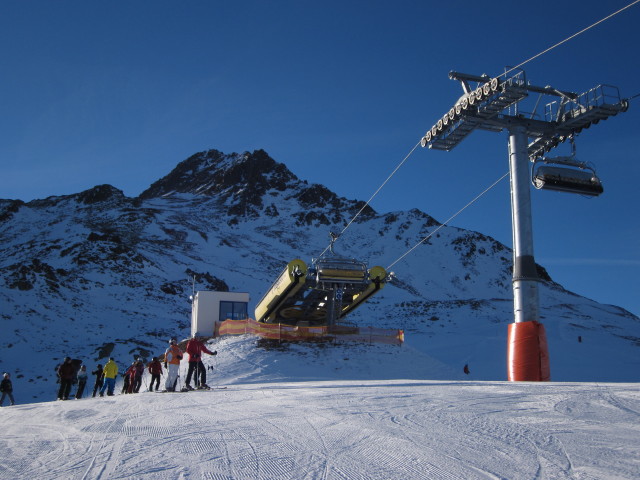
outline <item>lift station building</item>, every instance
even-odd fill
[[[210,337],[214,336],[215,326],[216,322],[222,322],[226,320],[244,320],[248,318],[248,305],[250,298],[249,293],[237,292],[198,291],[192,299],[191,335]]]

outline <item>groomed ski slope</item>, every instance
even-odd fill
[[[640,477],[640,390],[637,384],[469,382],[400,380],[343,380],[231,384],[227,389],[181,393],[146,393],[62,402],[25,404],[0,409],[0,479],[238,479],[255,480],[348,479],[352,480],[401,479],[632,479]]]

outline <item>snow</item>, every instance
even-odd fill
[[[13,382],[18,405],[1,409],[0,479],[35,478],[60,479],[353,479],[632,479],[640,476],[640,388],[634,383],[516,383],[472,380],[445,380],[452,375],[444,365],[420,364],[429,359],[411,348],[383,345],[314,345],[262,343],[249,335],[212,340],[207,346],[218,351],[218,356],[205,356],[209,385],[223,385],[228,388],[184,393],[144,393],[67,401],[20,404],[20,382]],[[416,380],[421,371],[441,371],[442,380]],[[180,376],[184,379],[186,367],[184,360]]]
[[[633,479],[640,473],[639,425],[640,395],[636,386],[628,384],[511,384],[499,382],[371,381],[284,382],[230,385],[226,390],[182,393],[146,393],[67,402],[32,404],[2,409],[3,436],[0,440],[4,454],[0,464],[0,478],[97,479],[189,479],[471,479],[530,478],[553,479]]]

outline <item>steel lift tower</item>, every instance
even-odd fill
[[[475,129],[497,132],[508,130],[513,242],[513,269],[514,323],[509,325],[507,357],[508,381],[550,381],[549,357],[544,327],[539,321],[538,275],[534,258],[533,243],[531,197],[531,182],[537,189],[549,189],[594,196],[603,192],[602,186],[593,169],[575,159],[574,137],[579,131],[628,109],[628,101],[620,98],[618,88],[603,84],[581,94],[559,90],[549,86],[539,87],[529,84],[522,69],[513,69],[498,77],[479,76],[450,71],[449,78],[461,82],[464,92],[454,105],[422,138],[421,145],[432,149],[450,151]],[[544,118],[536,118],[535,114],[526,114],[520,111],[519,103],[531,94],[538,94],[537,107],[544,96],[556,98],[545,106]],[[550,158],[544,155],[568,139],[573,147],[571,156]],[[475,88],[470,88],[470,82],[477,83]]]

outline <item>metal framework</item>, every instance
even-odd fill
[[[544,155],[569,138],[573,143],[574,135],[595,124],[628,109],[628,100],[620,98],[618,88],[608,85],[599,85],[581,94],[559,90],[550,86],[540,87],[528,84],[524,70],[516,69],[494,78],[450,71],[449,78],[461,82],[464,93],[455,103],[426,133],[421,141],[421,146],[439,150],[450,151],[476,129],[498,132],[506,129],[509,134],[509,156],[514,257],[513,264],[514,324],[539,321],[538,277],[534,260],[530,188],[532,178],[529,173],[529,162],[544,161]],[[595,195],[602,191],[598,178],[587,179],[581,174],[572,173],[565,176],[566,171],[556,167],[556,171],[547,169],[539,175],[537,187]],[[532,94],[539,94],[534,113],[527,114],[519,109],[519,103]],[[536,118],[536,110],[543,96],[552,96],[556,99],[546,104],[543,118]],[[527,378],[526,373],[523,378],[509,378],[519,380],[540,380],[545,378]],[[470,82],[477,82],[476,89],[470,87]],[[529,361],[534,364],[540,359],[534,358]],[[516,342],[508,349],[518,348]]]
[[[255,307],[255,320],[264,323],[277,323],[301,326],[314,326],[321,325],[334,326],[383,287],[387,281],[387,274],[384,268],[377,266],[368,268],[364,262],[338,256],[333,253],[314,260],[309,268],[300,258],[289,262],[281,274]]]
[[[512,75],[505,78],[470,75],[453,71],[448,75],[451,79],[460,81],[465,92],[448,112],[429,129],[421,141],[421,145],[433,149],[450,151],[475,129],[499,132],[517,125],[524,126],[528,137],[534,139],[528,144],[527,153],[532,161],[542,156],[562,142],[594,124],[628,109],[628,101],[621,98],[617,87],[609,85],[599,85],[586,92],[579,94],[559,90],[549,86],[541,87],[530,85],[523,70],[517,70]],[[533,93],[559,97],[545,106],[544,119],[534,119],[535,112],[529,116],[518,111],[518,103]],[[474,89],[469,88],[469,82],[478,82],[478,87]]]

